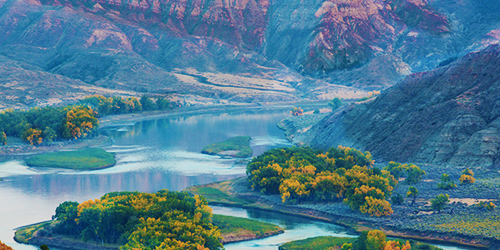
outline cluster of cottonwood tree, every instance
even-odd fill
[[[50,107],[39,108],[38,107],[27,110],[14,110],[10,109],[5,111],[0,112],[0,145],[7,145],[7,136],[19,137],[33,145],[37,145],[55,140],[56,138],[65,139],[76,139],[85,137],[94,133],[99,125],[97,118],[95,117],[96,113],[91,107],[85,106],[67,106],[58,108]]]
[[[80,204],[76,202],[64,202],[57,207],[55,216],[58,222],[52,231],[59,234],[69,234],[81,238],[86,241],[91,240],[101,243],[116,243],[124,245],[120,249],[218,249],[222,247],[220,230],[211,224],[212,211],[204,197],[200,196],[191,197],[187,192],[171,192],[167,190],[161,190],[156,193],[118,192],[109,193],[98,199],[86,201]]]
[[[18,137],[33,145],[38,145],[50,142],[57,139],[63,140],[84,138],[90,135],[94,135],[97,130],[99,123],[97,117],[101,117],[113,114],[122,114],[153,110],[165,110],[171,108],[173,104],[163,97],[159,97],[155,101],[145,96],[139,99],[132,97],[125,98],[116,96],[110,97],[106,97],[99,95],[94,95],[85,98],[74,105],[59,107],[38,107],[27,110],[16,110],[10,109],[0,112],[0,145],[7,145],[7,137]]]
[[[165,110],[171,108],[172,104],[166,99],[162,97],[157,98],[156,101],[154,101],[146,96],[144,96],[139,99],[132,97],[128,97],[128,98],[116,96],[110,97],[105,97],[101,95],[94,95],[85,98],[78,103],[84,105],[88,105],[92,107],[98,111],[98,115],[102,117],[103,116],[114,114],[122,114],[139,112],[143,111],[158,110]]]
[[[247,166],[247,174],[253,188],[267,194],[280,194],[283,202],[322,201],[343,201],[353,209],[372,215],[379,216],[389,215],[393,212],[390,204],[386,199],[391,196],[392,189],[398,183],[389,171],[373,167],[374,162],[369,152],[363,153],[353,148],[338,146],[337,148],[333,147],[326,151],[295,147],[270,150],[253,159]]]

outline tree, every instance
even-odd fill
[[[327,104],[331,107],[332,111],[336,110],[337,109],[342,106],[342,102],[340,98],[337,97],[333,99]]]
[[[447,190],[450,189],[457,187],[451,179],[445,172],[441,177],[441,183],[438,184],[438,188]]]
[[[0,145],[7,145],[7,138],[5,132],[0,132]]]
[[[141,97],[140,102],[142,106],[142,109],[146,111],[149,110],[153,110],[157,108],[157,107],[153,101],[145,95]]]
[[[353,245],[351,244],[353,243],[345,243],[341,246],[341,250],[352,250]]]
[[[42,136],[46,143],[47,142],[52,142],[57,136],[56,132],[51,128],[49,127],[47,127],[43,130],[42,135]]]
[[[473,184],[475,181],[474,175],[473,171],[468,168],[464,170],[463,169],[462,174],[459,180],[460,180],[461,184]]]
[[[417,197],[419,193],[418,189],[412,186],[410,186],[406,195],[408,196],[406,197],[411,197],[412,199],[411,207],[412,206],[415,204]]]
[[[385,233],[380,230],[370,230],[367,235],[366,244],[366,249],[369,250],[376,250],[383,249],[384,246],[386,241],[386,237]]]
[[[303,109],[299,107],[293,107],[290,112],[291,112],[292,116],[299,116],[303,114]]]
[[[40,248],[40,250],[49,250],[49,247],[48,246],[44,244],[45,245],[41,245]]]
[[[94,111],[91,107],[78,106],[74,106],[67,111],[66,116],[62,123],[62,137],[68,139],[74,139],[83,138],[97,130],[99,123],[98,119],[95,117],[96,113]]]
[[[9,246],[5,245],[4,243],[0,241],[0,249],[3,250],[14,250]]]
[[[24,133],[22,138],[23,140],[28,142],[32,145],[39,145],[43,142],[42,131],[38,129],[28,128]]]
[[[404,199],[402,195],[398,193],[397,193],[391,197],[391,200],[392,204],[397,205],[402,205],[404,203]]]
[[[162,97],[158,97],[156,101],[156,105],[159,110],[165,110],[169,108],[170,106],[170,102],[166,99]]]
[[[409,184],[416,184],[422,180],[422,176],[427,174],[425,172],[425,171],[420,169],[418,166],[411,164],[409,165],[407,172],[407,177],[405,181]]]
[[[435,197],[437,198],[431,199],[431,208],[439,213],[440,213],[441,210],[445,208],[446,205],[449,201],[449,195],[447,194],[440,194]]]

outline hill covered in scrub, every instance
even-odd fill
[[[354,104],[326,117],[311,128],[308,132],[306,143],[324,148],[339,144],[356,147],[369,151],[383,160],[409,161],[421,163],[450,164],[457,166],[500,166],[500,95],[500,45],[492,45],[482,51],[469,54],[435,70],[411,75],[401,82],[384,92],[372,102],[361,104]]]
[[[498,31],[500,4],[493,0],[481,1],[466,0],[462,1],[389,0],[347,1],[343,0],[285,1],[252,0],[218,1],[153,0],[147,1],[76,0],[0,0],[0,53],[0,90],[5,97],[0,102],[0,109],[41,105],[50,105],[82,98],[91,94],[139,96],[145,93],[191,104],[216,104],[290,101],[361,97],[366,94],[358,88],[370,90],[386,88],[411,72],[433,68],[443,60],[499,40]]]

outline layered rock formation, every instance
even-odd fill
[[[422,163],[447,164],[462,166],[500,166],[500,94],[500,45],[492,45],[482,51],[469,54],[433,71],[414,74],[384,92],[372,102],[366,104],[352,105],[329,116],[311,128],[309,132],[309,144],[326,148],[339,144],[350,146],[369,151],[383,161],[394,160],[404,162],[412,161]]]
[[[455,56],[466,48],[474,49],[486,43],[494,43],[495,36],[491,28],[500,22],[494,15],[500,8],[493,0],[478,1],[466,0],[457,3],[446,0],[435,1],[431,4],[425,0],[313,0],[309,1],[229,0],[120,0],[0,0],[0,65],[17,65],[15,71],[25,74],[3,74],[0,79],[5,85],[0,85],[0,91],[13,95],[0,103],[0,108],[36,105],[54,99],[66,98],[53,88],[60,85],[76,99],[88,94],[118,91],[131,95],[149,94],[170,96],[193,104],[208,103],[297,101],[303,99],[329,99],[333,97],[361,97],[364,93],[356,89],[370,90],[388,87],[412,71],[433,68],[442,60]],[[475,15],[487,14],[488,20],[475,19],[459,8],[466,8]],[[465,28],[481,22],[480,30],[476,36]],[[47,95],[38,95],[44,86],[48,88]],[[485,4],[492,8],[479,8]],[[25,89],[30,85],[32,93]]]

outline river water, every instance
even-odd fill
[[[284,133],[275,126],[282,119],[288,116],[288,110],[267,110],[265,111],[244,111],[196,115],[180,115],[128,124],[120,124],[106,128],[102,131],[115,140],[114,145],[104,149],[116,153],[117,163],[115,167],[94,171],[77,171],[54,169],[30,168],[21,161],[11,161],[0,164],[0,177],[5,178],[0,183],[0,240],[16,249],[38,249],[35,247],[16,243],[13,239],[15,228],[50,219],[59,204],[68,200],[80,202],[97,198],[108,192],[123,191],[155,192],[161,189],[179,191],[189,186],[225,180],[245,175],[245,165],[239,164],[233,159],[226,159],[199,153],[204,146],[236,136],[245,135],[252,137],[251,144],[255,156],[271,148],[292,146],[285,140]],[[349,237],[344,227],[297,217],[259,211],[232,208],[214,207],[215,213],[251,218],[274,223],[285,229],[284,234],[263,239],[225,245],[226,249],[276,249],[281,244],[292,240],[324,235],[343,236]],[[450,250],[463,248],[445,247]]]

